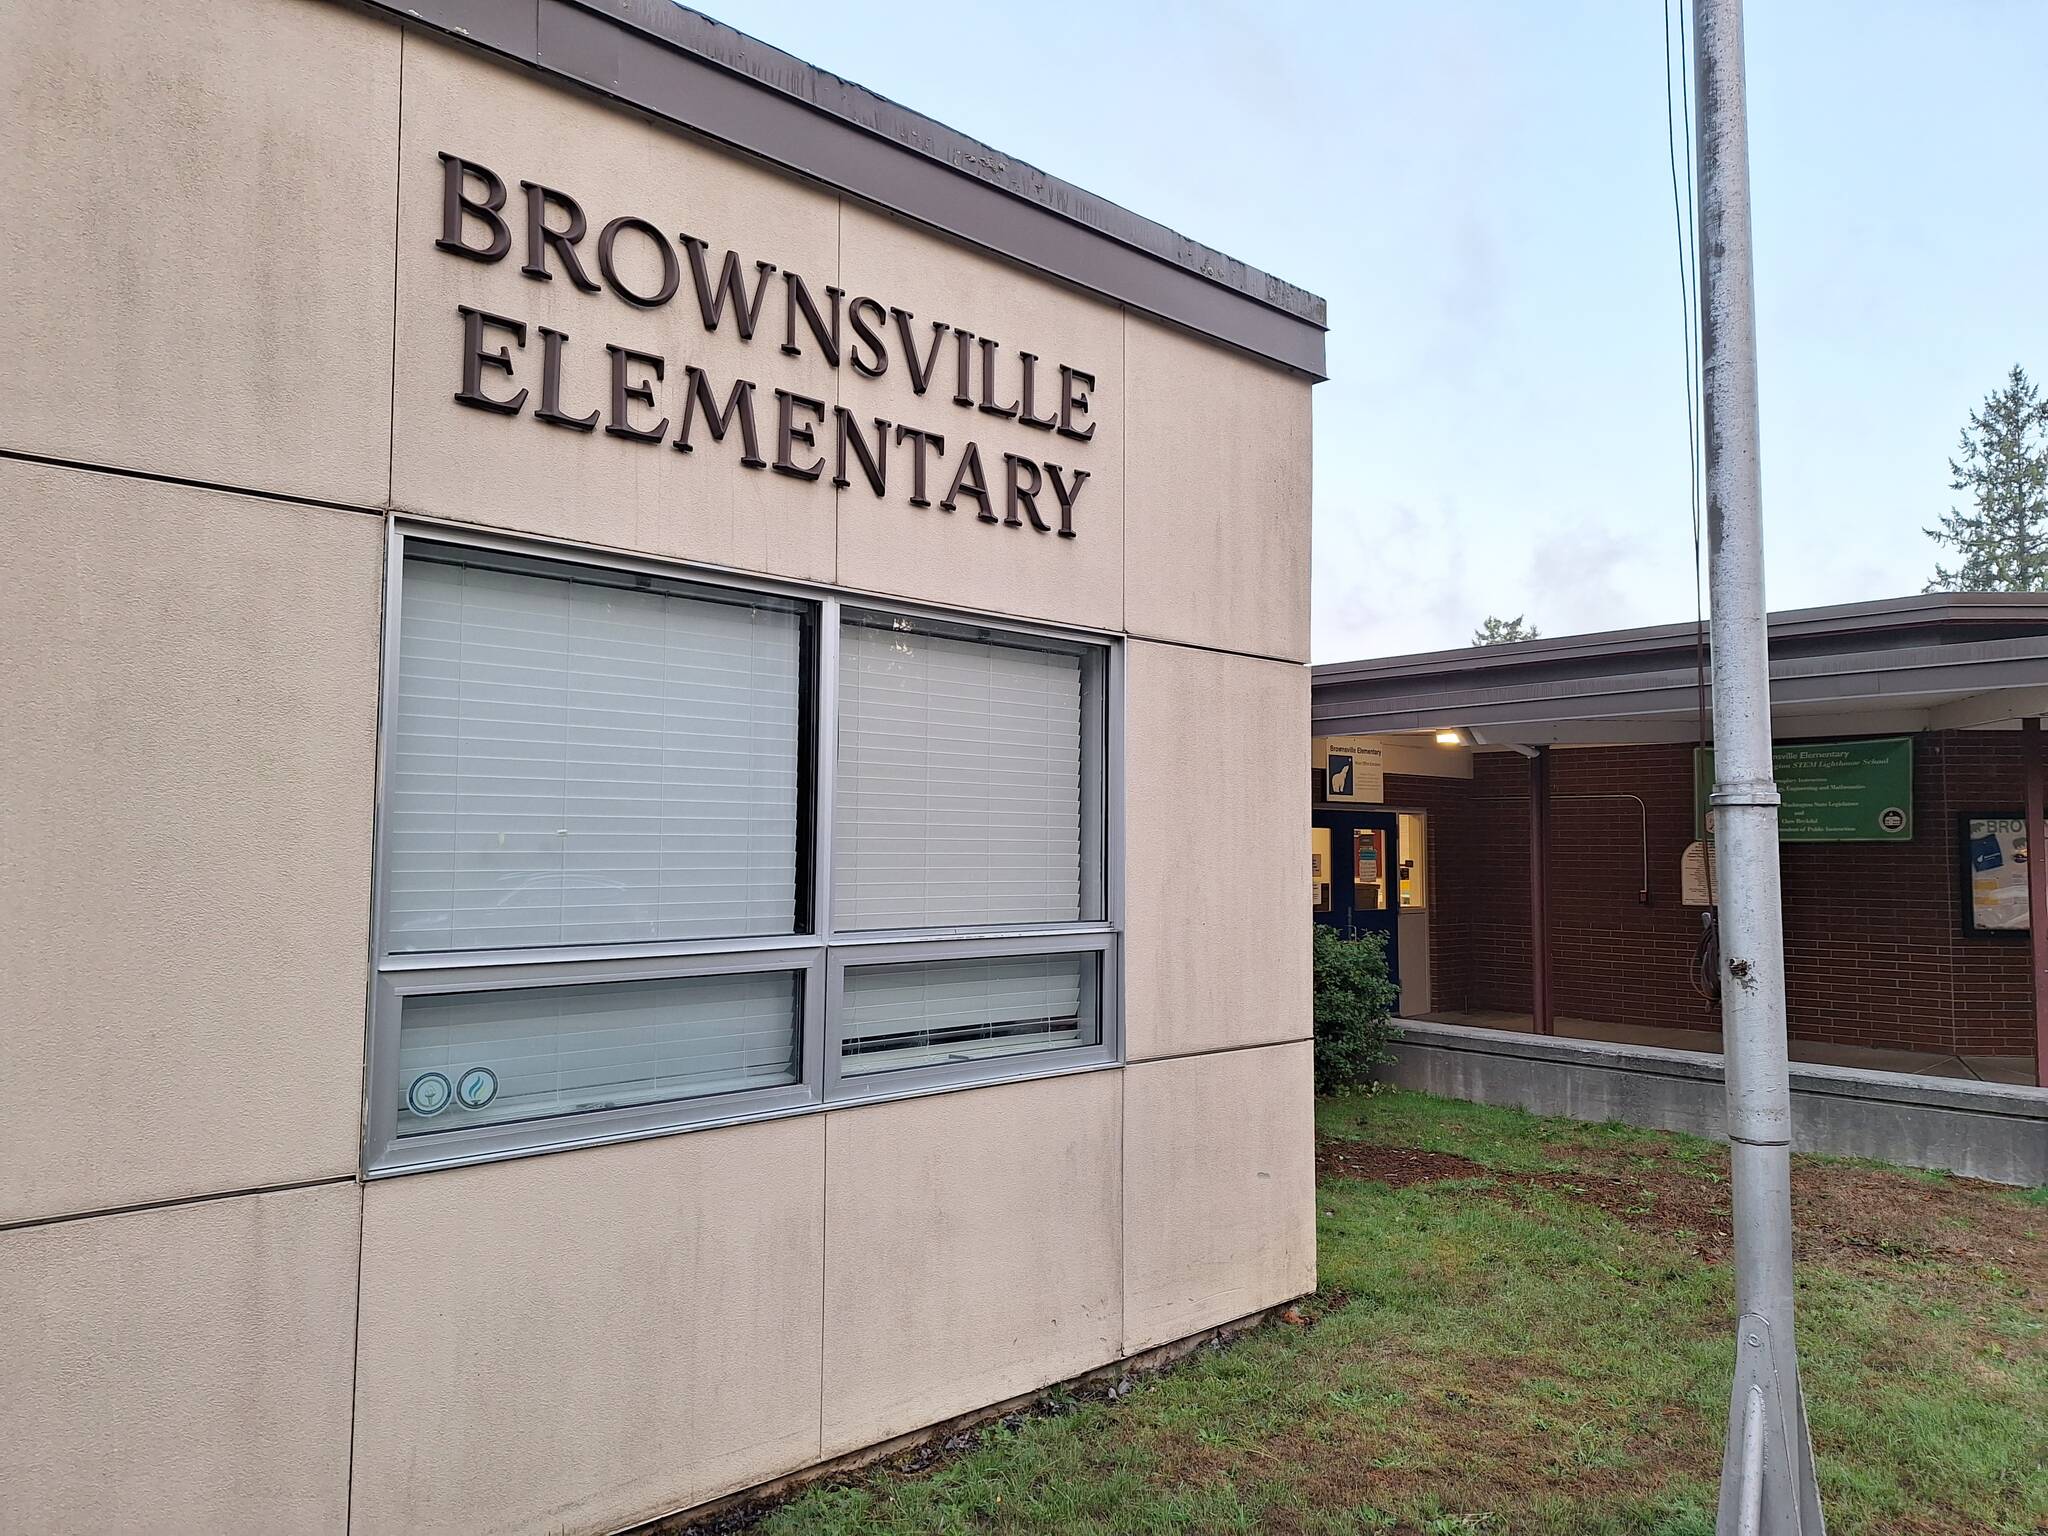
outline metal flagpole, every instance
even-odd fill
[[[1718,863],[1727,1126],[1731,1144],[1737,1321],[1736,1367],[1721,1485],[1717,1536],[1824,1536],[1795,1346],[1792,1227],[1789,1184],[1791,1123],[1779,867],[1778,796],[1773,777],[1762,537],[1762,508],[1741,0],[1695,0],[1693,31],[1697,102],[1701,362],[1711,610],[1715,782],[1712,797]]]

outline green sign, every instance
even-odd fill
[[[1897,737],[1871,740],[1779,744],[1773,748],[1774,775],[1782,800],[1779,813],[1780,842],[1912,841],[1912,738]],[[1712,749],[1695,750],[1695,835],[1704,836],[1704,820],[1714,776]]]

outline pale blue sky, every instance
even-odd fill
[[[1484,614],[1525,612],[1549,634],[1691,618],[1693,606],[1680,314],[1666,154],[1661,5],[1651,0],[1388,0],[1359,4],[964,4],[957,0],[703,0],[715,17],[1326,297],[1331,378],[1315,395],[1315,658],[1320,661],[1462,644]],[[1775,609],[1901,595],[1923,587],[1937,551],[1921,530],[1951,503],[1945,464],[1966,414],[2015,362],[2048,377],[2048,0],[1751,0],[1748,40],[1770,605]]]

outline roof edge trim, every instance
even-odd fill
[[[1320,381],[1326,377],[1325,300],[980,143],[946,126],[669,0],[345,0],[394,21],[427,28],[732,147],[1084,290]]]
[[[1695,623],[1680,623],[1542,637],[1538,639],[1314,664],[1312,671],[1316,683],[1327,684],[1467,670],[1500,670],[1527,664],[1551,664],[1652,656],[1665,651],[1691,651],[1695,643]],[[1772,642],[1856,637],[1965,624],[2048,625],[2048,593],[1928,593],[1896,598],[1776,611],[1767,615],[1767,633]]]

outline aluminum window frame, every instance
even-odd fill
[[[918,1090],[929,1091],[1051,1075],[1116,1064],[1119,1044],[1111,1037],[1110,1000],[1118,991],[1116,936],[1091,928],[1062,934],[1042,931],[1005,937],[905,939],[839,943],[827,953],[828,991],[834,1002],[827,1015],[823,1092],[831,1104],[863,1103],[899,1097]],[[1037,956],[1095,956],[1099,1040],[1089,1043],[1018,1052],[976,1060],[896,1068],[848,1077],[842,1068],[845,1037],[845,975],[849,969],[896,965],[911,966],[955,960]]]
[[[406,968],[378,976],[372,1040],[375,1059],[390,1066],[383,1076],[384,1090],[367,1099],[366,1143],[374,1173],[417,1171],[622,1140],[671,1130],[733,1123],[815,1107],[825,1032],[823,946],[809,943],[790,947],[678,956]],[[439,1129],[400,1136],[397,1128],[401,1022],[404,1002],[412,996],[473,995],[479,992],[751,974],[797,975],[799,1080],[793,1083]]]
[[[368,1179],[516,1158],[1034,1078],[1115,1068],[1124,1058],[1125,645],[1120,635],[558,541],[396,514],[388,516],[378,716],[361,1166]],[[591,566],[810,604],[801,677],[796,930],[787,934],[450,951],[390,950],[390,793],[406,552],[414,542],[539,561],[557,567]],[[1101,846],[1091,868],[1084,836],[1083,893],[1099,886],[1101,918],[1078,921],[835,931],[832,910],[841,636],[845,608],[1093,648],[1099,654],[1100,704],[1083,721],[1083,753],[1097,756],[1082,785],[1084,830],[1094,816]],[[799,1083],[397,1135],[401,1013],[407,996],[769,972],[799,974]],[[1031,954],[1095,956],[1100,1034],[1098,1042],[844,1078],[839,1069],[845,972],[855,966]]]

